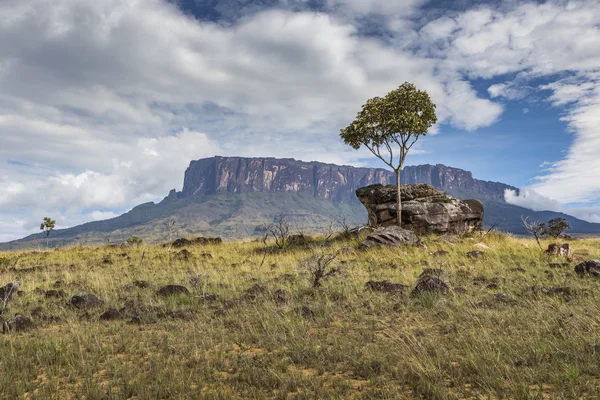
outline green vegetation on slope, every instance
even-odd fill
[[[133,248],[75,247],[48,252],[6,252],[0,257],[0,285],[19,279],[23,293],[13,298],[2,317],[8,319],[18,313],[33,319],[36,327],[26,332],[3,335],[0,350],[0,398],[89,399],[349,399],[464,399],[468,398],[555,399],[596,398],[600,390],[600,281],[592,277],[580,278],[572,272],[576,261],[600,257],[600,241],[594,238],[570,242],[575,250],[575,261],[556,260],[542,253],[533,241],[490,233],[484,237],[462,238],[428,237],[424,247],[406,247],[363,252],[346,250],[336,261],[342,272],[327,280],[321,288],[314,290],[301,262],[319,249],[302,247],[264,254],[260,243],[230,243],[186,248],[192,255],[170,252],[162,246],[142,246]],[[441,268],[449,275],[450,294],[411,296],[410,292],[423,268]],[[66,305],[70,296],[82,291],[95,294],[106,301],[99,307],[81,311]],[[369,291],[364,285],[370,280],[385,280],[410,286],[406,292],[392,294]],[[164,297],[154,294],[164,284],[186,285],[191,293]],[[99,316],[110,308],[122,309],[123,319],[100,321]],[[345,247],[356,248],[359,241],[329,242],[326,252]],[[480,241],[491,247],[476,259],[466,256]],[[50,289],[65,291],[65,298],[47,297]],[[147,289],[129,285],[138,279],[149,282]]]

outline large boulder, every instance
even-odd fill
[[[402,204],[402,227],[418,234],[437,233],[445,233],[456,234],[474,231],[482,229],[484,218],[484,206],[479,200],[459,200],[449,196],[429,185],[424,184],[400,185]],[[395,225],[397,216],[396,201],[397,186],[393,185],[384,186],[377,184],[355,190],[357,197],[366,208],[369,216],[369,225],[376,227],[383,227]]]

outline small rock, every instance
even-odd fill
[[[3,333],[17,332],[21,332],[26,331],[34,327],[33,321],[29,318],[23,316],[23,315],[18,314],[13,317],[3,322]]]
[[[394,247],[406,244],[412,242],[417,238],[414,232],[395,226],[390,226],[383,228],[379,228],[369,235],[367,237],[361,244],[360,248],[365,249],[382,246]]]
[[[445,250],[440,250],[433,252],[430,254],[434,257],[446,256],[449,255],[449,252]]]
[[[174,254],[174,258],[178,260],[184,261],[188,261],[191,257],[192,259],[192,253],[186,249],[184,249]]]
[[[70,303],[72,306],[78,309],[85,309],[98,306],[103,304],[104,302],[103,300],[92,294],[84,293],[79,293],[71,298]]]
[[[408,286],[396,283],[392,283],[386,280],[381,281],[369,281],[364,285],[369,289],[373,291],[382,292],[392,294],[402,294],[406,292]]]
[[[5,302],[6,302],[11,299],[13,295],[15,295],[18,290],[19,286],[19,281],[14,281],[16,282],[9,283],[6,285],[2,287],[0,287],[0,301]]]
[[[273,297],[276,303],[279,304],[286,304],[291,302],[293,297],[291,292],[285,289],[278,289],[273,293]]]
[[[586,273],[591,275],[597,278],[600,277],[600,260],[589,260],[576,265],[574,269],[576,273],[580,276],[584,276]]]
[[[110,321],[117,320],[121,318],[121,314],[120,313],[117,309],[113,308],[110,308],[102,314],[100,315],[99,319],[103,321]]]
[[[161,287],[156,293],[157,295],[164,296],[179,294],[190,294],[189,290],[185,287],[180,285],[168,285]]]
[[[198,297],[202,300],[207,301],[215,301],[218,299],[217,295],[209,293],[205,293],[201,295]]]
[[[548,246],[546,253],[552,255],[562,257],[571,258],[573,255],[573,250],[570,245],[569,243],[562,244],[553,243]]]
[[[47,298],[63,298],[67,296],[67,295],[63,290],[59,290],[53,289],[51,290],[47,290],[44,295]]]
[[[483,251],[477,250],[473,250],[475,251],[470,251],[466,253],[466,256],[470,258],[476,259],[485,254]]]
[[[483,243],[478,243],[473,245],[473,247],[474,247],[485,250],[490,250],[491,248],[487,245]]]
[[[251,300],[253,300],[257,298],[260,294],[267,292],[268,289],[264,286],[259,284],[255,284],[248,289],[246,291],[245,297]]]
[[[302,317],[307,318],[313,318],[315,317],[315,313],[308,307],[307,306],[304,306],[297,308],[295,311],[299,313]]]
[[[138,288],[142,289],[150,287],[150,283],[146,281],[142,280],[136,280],[124,286],[124,290],[129,291],[133,290],[134,288]]]
[[[201,258],[208,259],[213,259],[213,257],[211,253],[201,253],[200,256]]]
[[[422,275],[419,279],[412,293],[413,297],[421,294],[426,293],[446,294],[450,289],[446,283],[439,278],[431,275]]]

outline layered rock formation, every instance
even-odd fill
[[[450,233],[454,234],[483,229],[484,211],[483,204],[478,200],[466,200],[462,201],[451,197],[427,184],[418,184],[416,185],[401,185],[402,211],[401,215],[403,228],[408,229],[420,234],[433,233]],[[361,188],[356,191],[356,195],[367,210],[369,218],[369,224],[374,227],[389,226],[395,225],[397,216],[396,199],[397,188],[393,185],[384,186],[377,184]]]
[[[174,199],[196,195],[208,195],[221,192],[237,193],[258,192],[300,192],[312,194],[315,198],[336,201],[355,201],[355,189],[374,184],[395,184],[395,176],[392,171],[376,168],[359,168],[314,162],[305,162],[292,159],[225,157],[219,156],[192,161],[185,174],[183,190],[178,193],[172,190],[167,199]],[[442,165],[423,165],[419,166],[408,166],[403,169],[401,176],[402,183],[407,184],[425,183],[460,198],[473,197],[503,201],[505,189],[517,189],[504,184],[473,179],[471,172]]]
[[[195,195],[208,195],[221,192],[237,193],[254,192],[287,192],[308,193],[319,199],[337,201],[354,201],[354,191],[359,187],[376,183],[388,184],[394,181],[394,173],[383,169],[367,168],[359,168],[314,162],[304,162],[291,159],[224,157],[213,157],[192,162],[186,172],[181,196],[185,197]]]

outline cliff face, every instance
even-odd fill
[[[393,183],[394,177],[393,173],[383,169],[365,168],[356,168],[349,166],[340,166],[315,162],[304,162],[291,159],[224,157],[223,157],[215,157],[191,162],[185,174],[182,196],[207,195],[222,192],[238,193],[251,192],[294,192],[309,193],[318,199],[337,201],[356,201],[354,192],[356,188],[376,183],[385,184]]]
[[[507,189],[518,190],[517,188],[501,183],[474,179],[471,172],[438,164],[434,165],[406,166],[403,170],[401,176],[402,183],[412,184],[421,183],[429,184],[439,190],[444,190],[449,194],[458,198],[476,198],[489,200],[504,201],[504,191]]]
[[[181,193],[170,193],[169,198],[203,195],[226,192],[231,193],[264,192],[299,192],[312,194],[315,198],[334,201],[356,201],[355,189],[374,184],[395,184],[394,173],[385,169],[367,168],[359,168],[314,162],[305,162],[292,159],[225,157],[217,156],[191,162],[185,174],[184,185]],[[505,188],[516,189],[505,184],[474,179],[471,172],[439,165],[406,166],[401,175],[402,183],[426,183],[459,198],[482,198],[503,201]]]

